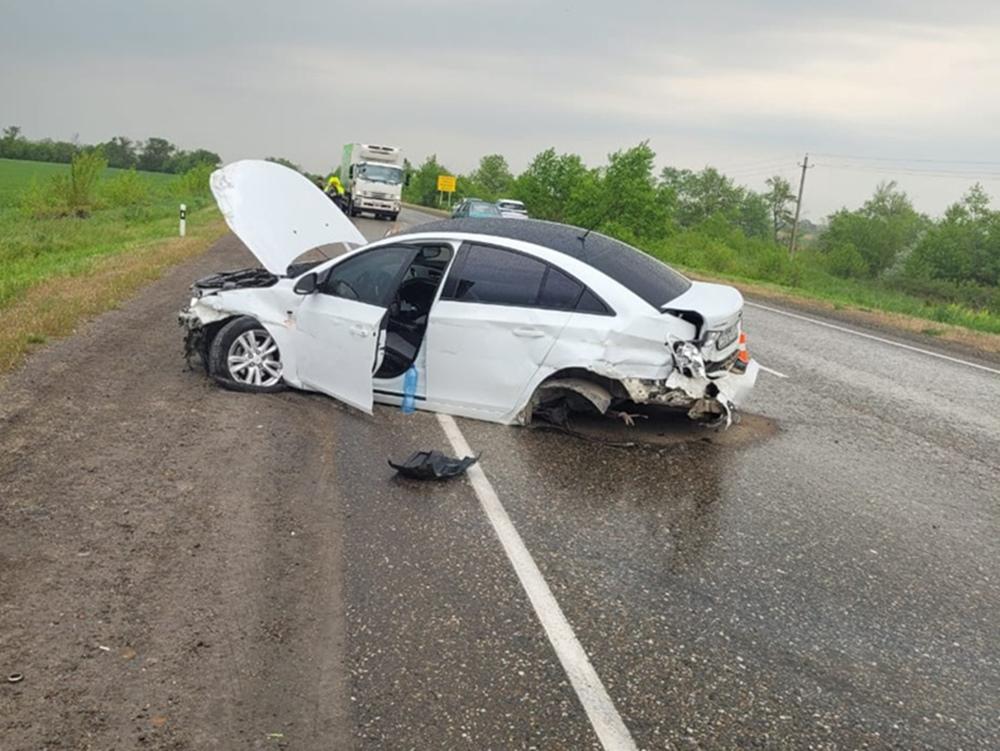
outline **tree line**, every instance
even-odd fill
[[[75,156],[83,151],[100,150],[109,167],[168,173],[186,173],[201,165],[217,166],[222,162],[219,155],[207,149],[183,150],[162,137],[151,137],[143,141],[133,140],[123,136],[117,136],[106,142],[92,145],[82,145],[76,142],[58,141],[48,138],[32,140],[25,137],[19,126],[8,126],[3,129],[0,139],[0,158],[71,164]]]
[[[577,155],[548,149],[535,156],[524,171],[514,176],[502,154],[484,155],[475,170],[457,177],[457,197],[522,199],[534,217],[594,228],[634,243],[657,254],[698,267],[796,285],[807,275],[825,274],[836,278],[865,280],[924,296],[1000,312],[1000,212],[991,208],[989,197],[978,183],[936,220],[916,211],[906,193],[894,182],[881,183],[869,199],[856,209],[843,208],[828,217],[824,228],[809,224],[800,252],[791,258],[786,247],[796,201],[789,182],[779,175],[768,179],[763,193],[741,186],[712,166],[698,171],[668,167],[655,171],[655,153],[647,142],[609,154],[607,164],[591,168]],[[408,165],[411,181],[404,191],[405,200],[430,206],[438,204],[437,175],[453,173],[432,154],[416,167]]]

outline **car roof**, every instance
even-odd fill
[[[409,228],[406,233],[451,232],[492,236],[530,243],[554,250],[584,262],[622,284],[655,308],[659,308],[684,292],[691,286],[691,282],[671,268],[632,246],[599,233],[564,224],[534,219],[488,218],[467,219],[459,218],[431,222]]]

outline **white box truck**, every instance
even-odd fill
[[[363,212],[370,212],[378,218],[383,216],[395,221],[400,211],[402,188],[405,180],[402,151],[397,147],[356,143],[349,143],[344,146],[341,168],[341,177],[345,190],[349,216],[355,216]]]

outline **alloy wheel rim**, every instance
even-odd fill
[[[275,386],[280,380],[282,369],[278,347],[269,333],[262,329],[254,329],[243,333],[234,340],[229,349],[227,361],[229,374],[234,381],[249,385],[265,387]]]

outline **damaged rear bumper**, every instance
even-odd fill
[[[727,425],[731,423],[737,410],[746,403],[757,379],[760,368],[756,361],[750,360],[743,371],[729,370],[717,375],[674,369],[666,379],[651,380],[631,378],[621,380],[631,400],[636,403],[687,409],[691,419],[724,419]]]

